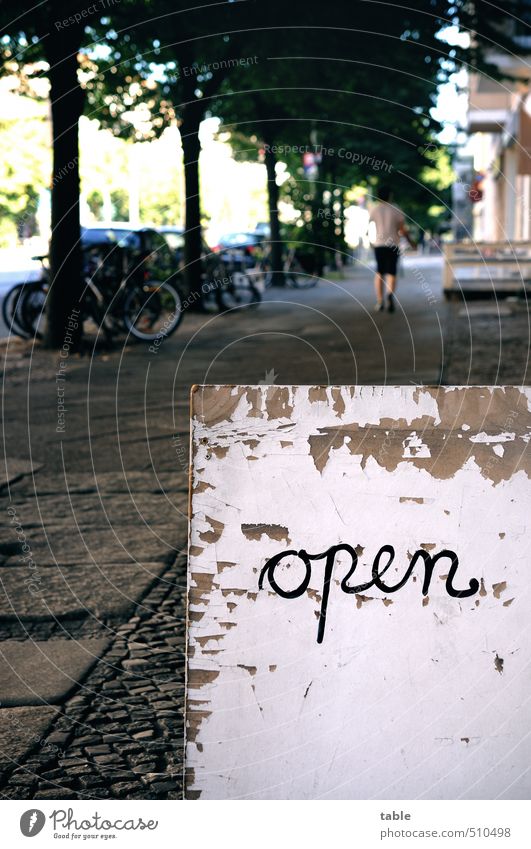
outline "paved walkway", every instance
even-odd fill
[[[470,382],[526,382],[525,364],[529,345],[528,312],[515,302],[496,314],[488,303],[470,320],[461,304],[446,304],[441,295],[441,263],[435,258],[411,258],[400,281],[397,313],[374,314],[371,274],[359,267],[347,279],[321,283],[314,291],[270,290],[260,308],[204,318],[190,313],[176,335],[151,349],[133,343],[110,353],[62,356],[15,342],[6,344],[3,422],[6,460],[1,472],[0,597],[0,693],[0,793],[9,798],[169,798],[180,795],[183,722],[185,565],[188,445],[188,393],[192,383],[407,383]],[[498,370],[500,337],[504,359]]]

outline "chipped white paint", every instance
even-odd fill
[[[468,438],[474,443],[486,443],[484,444],[498,443],[510,441],[514,441],[517,435],[513,432],[510,433],[490,434],[482,432]]]
[[[429,448],[415,432],[414,432],[403,441],[404,451],[402,455],[404,459],[415,457],[429,458],[431,455]]]
[[[528,682],[530,645],[528,532],[531,498],[529,447],[531,390],[518,388],[310,387],[198,387],[193,394],[192,450],[193,458],[189,577],[186,784],[189,798],[528,798],[531,791]],[[374,587],[350,596],[340,586],[350,561],[342,551],[335,559],[323,643],[315,641],[323,593],[324,560],[313,561],[308,589],[297,598],[281,598],[266,580],[259,590],[259,574],[270,557],[290,549],[318,554],[342,542],[360,548],[354,583],[370,580],[373,558],[385,543],[397,550],[388,583],[399,582],[417,548],[432,554],[449,548],[460,557],[454,584],[463,589],[476,577],[480,583],[478,592],[467,598],[452,598],[447,591],[448,560],[436,563],[427,596],[422,595],[422,562],[401,590],[387,594]],[[285,589],[297,587],[305,576],[302,561],[296,557],[280,566],[275,577]]]

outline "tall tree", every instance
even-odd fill
[[[497,79],[511,76],[505,72],[497,60],[500,53],[513,54],[529,53],[528,43],[531,27],[531,0],[504,0],[504,4],[496,4],[488,0],[461,0],[453,5],[452,22],[471,38],[469,44],[456,47],[453,53],[456,60],[464,62],[468,69],[478,71]]]
[[[79,1],[49,0],[36,6],[27,2],[21,4],[3,4],[0,8],[0,46],[3,72],[21,77],[45,74],[49,80],[53,139],[53,162],[51,179],[52,195],[52,234],[50,250],[51,286],[48,297],[48,316],[47,341],[50,346],[60,347],[64,340],[68,317],[80,294],[81,268],[79,212],[79,168],[78,123],[83,103],[78,77],[78,56],[83,40],[83,28],[76,19],[82,20],[83,3]]]
[[[0,60],[2,73],[17,76],[22,81],[33,75],[48,78],[52,120],[53,158],[51,181],[51,219],[52,227],[50,251],[51,286],[48,294],[46,342],[50,347],[59,348],[63,345],[69,316],[78,303],[82,292],[79,199],[79,120],[84,108],[83,72],[93,45],[88,25],[104,13],[108,19],[113,3],[88,5],[82,0],[49,0],[36,4],[23,0],[17,3],[10,1],[0,5]],[[122,0],[121,9],[131,6],[132,0]],[[77,332],[77,342],[83,330],[80,325]]]
[[[246,54],[241,54],[245,43],[243,29],[253,3],[218,2],[207,7],[199,3],[194,10],[186,0],[169,0],[169,12],[165,18],[164,41],[160,46],[161,56],[165,64],[165,78],[161,87],[162,95],[179,115],[185,177],[185,270],[192,303],[201,305],[202,261],[201,224],[201,207],[199,181],[199,160],[201,148],[199,134],[201,121],[211,113],[212,99]]]
[[[83,34],[78,24],[69,22],[66,27],[60,26],[59,21],[68,20],[72,12],[81,10],[82,3],[70,3],[65,0],[55,0],[52,11],[57,16],[42,42],[48,64],[48,76],[50,87],[53,145],[53,159],[51,209],[51,225],[52,235],[50,249],[51,284],[48,296],[47,313],[47,342],[50,347],[60,347],[64,340],[69,316],[79,300],[81,293],[81,258],[79,196],[80,192],[79,175],[79,119],[83,111],[83,95],[78,78],[79,64],[78,60]]]
[[[365,183],[370,189],[383,179],[392,179],[405,199],[415,193],[427,160],[422,150],[440,127],[430,114],[438,85],[455,67],[450,47],[438,38],[452,4],[443,0],[431,0],[428,13],[425,3],[414,0],[405,7],[377,2],[354,4],[338,0],[331,11],[322,4],[312,4],[312,19],[308,19],[306,2],[295,0],[287,8],[274,1],[256,11],[255,25],[247,36],[248,48],[260,57],[247,78],[228,77],[215,107],[234,137],[246,136],[267,155],[273,249],[277,249],[274,266],[281,270],[281,240],[276,234],[278,191],[274,178],[275,156],[287,161],[291,178],[283,187],[303,210],[301,234],[311,243],[316,254],[335,243],[336,229],[318,210],[337,202],[341,208],[343,192],[354,183]],[[321,159],[315,179],[308,182],[302,172],[302,152],[315,152]],[[426,203],[432,202],[426,190]]]
[[[160,132],[171,122],[178,122],[181,137],[185,179],[185,275],[192,305],[200,306],[202,277],[201,208],[199,177],[199,161],[201,149],[199,131],[202,120],[211,114],[212,99],[223,83],[240,65],[245,40],[244,25],[254,1],[247,3],[220,0],[213,4],[192,4],[184,0],[151,0],[144,4],[143,15],[127,13],[121,21],[122,26],[116,31],[119,12],[114,16],[110,26],[99,27],[98,33],[111,50],[107,63],[107,71],[113,71],[113,90],[108,90],[107,73],[100,63],[90,82],[90,96],[99,117],[112,126],[141,103],[148,106],[149,137]],[[131,132],[137,133],[135,125],[130,123]],[[123,120],[119,132],[126,132]]]

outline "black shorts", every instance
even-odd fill
[[[377,272],[382,275],[388,274],[391,275],[396,275],[397,271],[397,265],[399,254],[399,248],[396,246],[375,246],[374,250],[377,268]]]

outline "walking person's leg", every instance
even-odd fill
[[[396,287],[396,275],[390,274],[386,274],[386,287],[388,310],[389,312],[393,312],[395,308],[394,301],[394,295]]]
[[[384,282],[385,268],[383,267],[384,251],[379,247],[375,247],[374,252],[376,263],[376,271],[374,279],[374,283],[376,299],[375,311],[382,311],[384,308]]]
[[[384,279],[383,275],[378,272],[376,272],[374,280],[375,291],[376,297],[376,305],[375,307],[377,311],[384,309],[383,301],[384,297]]]
[[[389,249],[387,272],[385,276],[386,282],[387,298],[388,312],[394,312],[395,308],[395,296],[397,277],[397,265],[399,254],[399,249],[394,247]]]
[[[397,276],[394,274],[387,273],[386,276],[386,291],[388,295],[395,293]]]

